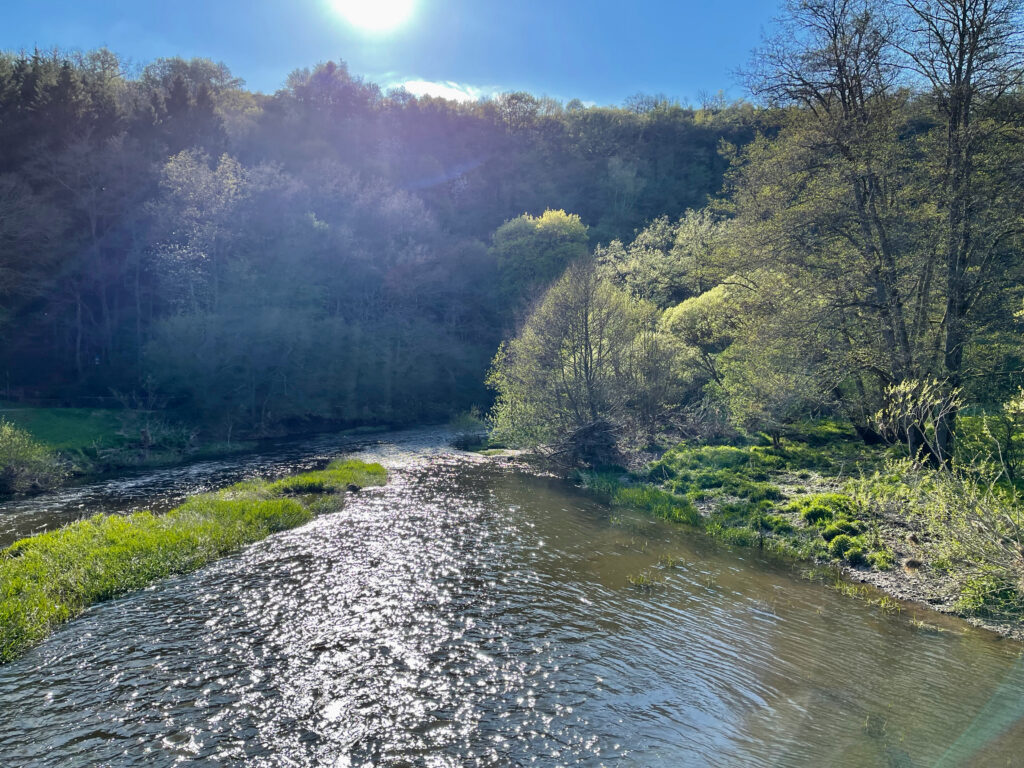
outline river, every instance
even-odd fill
[[[610,510],[561,480],[536,476],[511,463],[450,451],[440,431],[420,430],[363,438],[330,438],[287,442],[250,456],[130,475],[0,506],[1,541],[95,511],[166,508],[188,493],[217,487],[245,476],[296,471],[348,453],[389,466],[390,484],[353,496],[344,510],[268,539],[199,571],[94,607],[19,660],[0,668],[0,765],[5,766],[457,766],[1020,766],[1024,760],[1024,670],[1020,646],[950,618],[916,611],[932,628],[914,626],[914,608],[892,616],[800,577],[799,568],[764,558],[756,550],[731,549],[675,526],[638,517],[613,520]],[[627,578],[646,571],[661,582],[648,591],[631,586]]]

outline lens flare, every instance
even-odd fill
[[[349,24],[364,31],[373,32],[386,32],[397,28],[410,19],[415,9],[416,0],[333,0],[334,7]]]

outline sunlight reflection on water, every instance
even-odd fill
[[[247,765],[264,766],[749,765],[930,766],[954,745],[995,692],[1004,700],[1022,700],[1024,684],[1013,672],[1019,647],[955,623],[945,633],[921,634],[903,617],[889,617],[794,576],[792,569],[762,561],[752,551],[730,551],[663,524],[639,519],[633,529],[610,524],[608,511],[564,484],[425,445],[369,445],[366,455],[389,464],[390,485],[356,495],[343,511],[271,538],[199,572],[93,609],[18,662],[0,669],[0,765]],[[1013,720],[970,749],[982,765],[1009,765],[1024,751],[1024,734]],[[662,568],[663,583],[650,593],[628,587],[626,575],[656,566],[662,553],[681,559],[681,567]]]

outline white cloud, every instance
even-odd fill
[[[401,88],[418,97],[427,95],[462,102],[469,102],[498,93],[501,89],[486,87],[482,87],[451,81],[432,81],[413,79],[401,81],[396,81],[390,84],[388,88]]]

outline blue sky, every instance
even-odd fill
[[[470,97],[505,90],[524,90],[565,100],[575,97],[599,104],[618,104],[635,92],[659,93],[693,103],[701,89],[711,92],[724,89],[731,98],[744,95],[732,72],[745,63],[779,8],[774,1],[692,2],[685,0],[521,0],[512,3],[489,0],[416,0],[412,16],[398,28],[385,32],[368,32],[349,24],[337,6],[346,0],[30,0],[7,4],[0,27],[0,48],[11,50],[54,47],[88,49],[104,45],[137,64],[168,56],[204,56],[223,62],[251,88],[271,93],[282,85],[288,71],[330,59],[345,59],[351,71],[386,86],[410,81],[410,90],[463,93]]]

